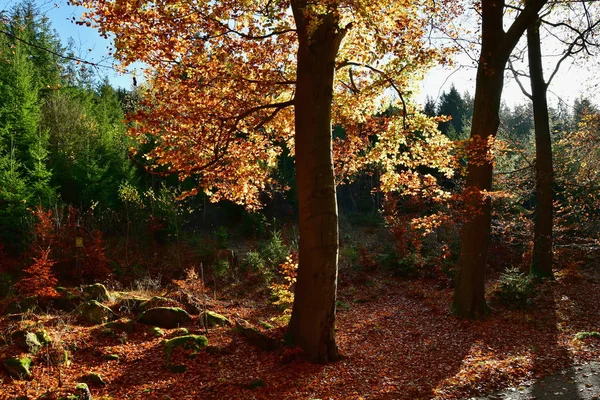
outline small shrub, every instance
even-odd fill
[[[525,274],[520,272],[518,268],[509,268],[505,273],[501,274],[496,288],[494,292],[494,297],[498,299],[501,303],[508,307],[521,308],[529,306],[535,293],[535,288],[533,279]]]
[[[288,247],[284,244],[280,231],[274,230],[271,236],[267,242],[262,245],[259,252],[267,267],[270,268],[275,268],[279,265],[286,261],[289,251]]]
[[[246,254],[241,263],[242,270],[259,271],[263,270],[265,267],[261,254],[255,251],[251,251]]]
[[[297,263],[297,257],[294,253],[287,256],[285,261],[279,265],[278,271],[282,279],[283,283],[274,283],[270,285],[270,287],[273,304],[277,306],[286,313],[291,313],[291,309],[294,299],[294,295],[293,288],[296,281],[298,264]]]
[[[19,281],[15,286],[18,291],[23,295],[35,295],[43,297],[55,297],[59,295],[54,288],[58,282],[52,271],[52,266],[56,263],[49,258],[50,249],[41,251],[40,258],[34,258],[35,263],[24,271],[28,275]]]
[[[213,272],[215,277],[222,278],[226,276],[230,270],[230,266],[228,261],[226,260],[217,260],[217,261],[214,266]]]

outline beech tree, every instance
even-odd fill
[[[197,184],[187,195],[203,190],[214,201],[228,199],[252,209],[260,206],[257,195],[273,183],[271,172],[283,142],[295,158],[300,240],[298,277],[288,336],[291,342],[302,347],[313,362],[329,362],[340,358],[334,336],[338,248],[338,228],[336,184],[366,164],[379,163],[384,171],[381,184],[388,190],[411,188],[417,191],[423,181],[433,180],[411,171],[425,163],[448,173],[450,167],[441,150],[449,143],[436,132],[435,124],[415,110],[408,95],[426,66],[444,59],[445,54],[429,46],[423,39],[426,25],[439,15],[451,18],[455,10],[440,11],[446,2],[402,0],[377,2],[341,0],[315,1],[230,0],[220,1],[187,0],[182,2],[81,0],[73,2],[91,9],[82,23],[97,26],[104,35],[114,34],[115,56],[125,65],[135,61],[144,61],[146,83],[139,110],[131,118],[131,134],[143,143],[153,143],[153,149],[146,156],[157,173],[177,173],[181,181],[195,179]],[[345,127],[345,138],[332,141],[332,121]],[[402,150],[414,140],[416,131],[425,142],[409,154]],[[401,112],[380,117],[392,105]]]
[[[491,200],[489,196],[492,186],[493,158],[490,153],[490,147],[497,133],[499,125],[499,114],[504,78],[504,72],[509,56],[525,31],[535,20],[542,7],[546,4],[546,0],[529,0],[506,31],[504,29],[505,1],[481,0],[481,53],[478,63],[471,134],[466,186],[467,192],[466,200],[467,208],[474,212],[464,224],[461,235],[461,247],[454,293],[453,310],[456,315],[472,318],[481,318],[489,312],[484,293],[485,276],[491,227]]]
[[[531,84],[531,93],[527,92],[519,79],[520,73],[511,65],[511,69],[524,94],[532,101],[534,114],[536,153],[536,196],[533,255],[529,273],[535,277],[553,277],[553,196],[554,170],[552,156],[552,144],[550,132],[550,120],[547,102],[547,94],[548,88],[565,60],[578,56],[592,56],[591,50],[599,46],[593,35],[600,22],[595,15],[597,11],[593,5],[587,5],[585,1],[569,3],[561,9],[556,10],[559,16],[558,21],[551,21],[540,15],[527,30],[527,44],[529,67],[529,77]],[[562,32],[552,32],[553,37],[560,37],[560,42],[566,45],[562,55],[556,63],[547,82],[544,80],[542,46],[540,32],[542,26],[554,30],[562,29]],[[562,22],[563,18],[568,15],[571,22]],[[582,21],[578,24],[571,21]]]

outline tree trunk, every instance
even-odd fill
[[[467,189],[470,193],[465,200],[469,210],[478,210],[472,215],[466,215],[467,220],[463,227],[461,238],[461,251],[458,263],[458,273],[456,278],[453,307],[455,315],[474,319],[482,318],[489,313],[484,293],[485,272],[487,261],[491,224],[491,200],[482,194],[483,190],[490,191],[492,182],[492,163],[487,156],[488,152],[488,140],[496,135],[499,124],[499,114],[500,102],[503,85],[503,65],[494,68],[492,63],[480,63],[478,70],[474,106],[471,137],[472,142],[471,153],[477,156],[470,156],[467,172]]]
[[[485,273],[491,229],[491,200],[483,197],[483,191],[490,191],[492,183],[493,160],[488,155],[488,148],[483,144],[496,136],[499,124],[499,112],[503,83],[504,70],[510,54],[525,31],[537,18],[538,13],[547,0],[528,0],[524,8],[505,32],[503,25],[504,1],[492,0],[481,0],[482,26],[482,46],[478,66],[471,137],[472,142],[467,173],[467,197],[465,201],[468,209],[473,214],[467,216],[468,220],[463,227],[461,238],[461,251],[458,263],[458,272],[455,284],[453,310],[456,315],[469,318],[481,318],[490,312],[485,300]]]
[[[337,281],[338,243],[338,220],[333,162],[331,114],[335,60],[343,34],[339,29],[334,12],[318,16],[307,15],[304,1],[293,1],[292,5],[298,31],[299,45],[297,63],[297,82],[295,98],[295,144],[296,178],[298,195],[300,244],[299,249],[299,264],[292,315],[288,329],[288,341],[302,348],[313,362],[326,363],[340,359],[334,336],[334,327]],[[318,25],[314,28],[315,19]]]
[[[553,215],[553,170],[552,153],[547,98],[547,85],[543,77],[541,46],[538,22],[527,29],[529,68],[532,91],[531,96],[533,102],[536,150],[536,199],[533,256],[529,274],[535,277],[553,277],[552,267],[553,261],[552,245]]]
[[[481,192],[491,190],[493,165],[489,157],[489,139],[496,136],[499,125],[499,111],[504,77],[503,73],[507,59],[500,54],[498,49],[504,37],[503,25],[503,2],[482,1],[482,48],[477,73],[468,168],[467,172],[466,193],[465,201],[468,209],[473,211],[473,215],[467,215],[461,237],[461,249],[455,286],[453,308],[455,315],[468,318],[482,318],[490,312],[486,302],[484,286],[491,226],[491,200]]]

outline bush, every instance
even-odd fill
[[[257,271],[262,271],[265,267],[261,254],[255,251],[251,251],[246,254],[241,263],[241,268],[244,270]]]
[[[498,299],[505,306],[517,308],[523,308],[531,305],[533,296],[535,295],[535,286],[532,278],[523,273],[520,272],[518,268],[508,268],[505,273],[501,274],[496,288],[494,292],[494,297]]]
[[[288,248],[283,241],[281,234],[279,231],[274,230],[269,240],[262,245],[259,251],[261,257],[264,262],[266,267],[272,269],[277,267],[285,261],[289,253],[289,249]]]

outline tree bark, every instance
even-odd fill
[[[552,267],[553,261],[552,244],[553,240],[553,170],[552,151],[547,100],[547,83],[544,81],[542,63],[539,21],[527,29],[529,68],[532,92],[531,96],[533,103],[536,150],[536,197],[533,256],[530,268],[530,274],[535,277],[553,277]]]
[[[458,316],[470,318],[482,318],[490,312],[485,299],[485,274],[491,229],[491,200],[483,192],[491,190],[492,184],[493,160],[488,157],[489,147],[484,145],[496,136],[499,124],[499,112],[503,83],[504,70],[510,54],[527,28],[536,18],[538,12],[547,1],[541,0],[530,0],[506,32],[503,28],[504,1],[492,0],[482,0],[481,6],[482,16],[482,47],[478,66],[471,136],[471,148],[467,173],[467,190],[469,194],[465,200],[467,208],[472,211],[464,225],[461,236],[461,247],[454,293],[453,312]]]
[[[334,328],[337,282],[338,244],[338,219],[333,160],[331,114],[335,61],[344,32],[338,28],[338,22],[334,11],[316,16],[309,15],[304,1],[293,1],[292,6],[298,31],[297,81],[295,99],[295,144],[296,176],[299,211],[299,264],[293,308],[287,336],[290,342],[301,347],[313,362],[324,363],[339,360],[339,355],[334,336]],[[314,28],[314,20],[318,20],[318,26]]]

